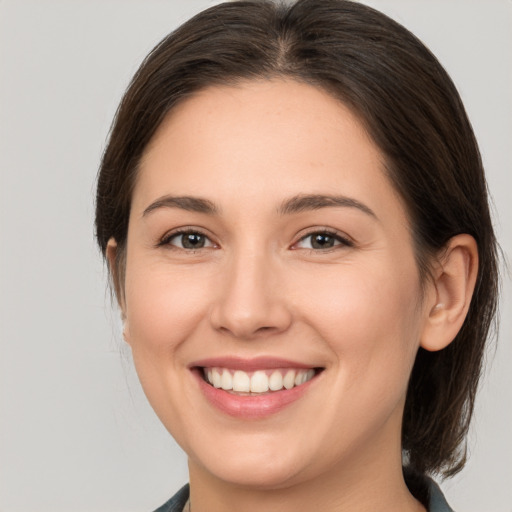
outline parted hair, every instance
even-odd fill
[[[498,284],[497,247],[489,211],[487,187],[481,159],[472,128],[456,88],[434,55],[408,30],[382,13],[359,3],[343,0],[300,0],[292,4],[269,1],[239,1],[220,4],[201,12],[163,39],[144,60],[131,82],[116,113],[98,175],[96,205],[96,237],[104,256],[110,237],[118,243],[117,261],[113,269],[115,292],[122,299],[124,278],[124,259],[131,200],[141,156],[162,121],[177,103],[208,86],[238,83],[253,79],[286,78],[317,86],[337,98],[354,112],[384,156],[386,173],[405,204],[412,229],[416,259],[422,281],[428,279],[432,262],[452,236],[463,233],[472,234],[478,245],[479,266],[476,286],[465,322],[453,342],[438,353],[419,349],[409,382],[402,426],[402,444],[405,464],[415,473],[438,473],[450,477],[462,468],[466,459],[466,436],[471,418],[487,340],[496,315]]]

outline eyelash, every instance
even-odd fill
[[[292,245],[292,249],[298,244],[310,237],[317,235],[323,235],[332,238],[339,243],[332,247],[324,249],[309,249],[303,248],[313,253],[336,251],[336,247],[354,247],[354,242],[353,241],[334,230],[324,228],[312,231],[304,235],[296,242]],[[197,249],[189,249],[171,246],[171,240],[180,236],[189,235],[198,235],[203,237],[211,243],[210,247],[215,245],[206,234],[196,229],[181,229],[168,234],[167,234],[157,243],[157,247],[167,246],[176,249],[194,253],[200,250],[209,247],[201,247]]]
[[[194,253],[204,248],[205,247],[201,247],[197,249],[190,249],[175,247],[170,243],[172,239],[177,238],[181,236],[188,235],[198,235],[210,241],[213,246],[215,245],[206,234],[197,229],[188,228],[184,228],[167,234],[158,242],[157,246],[160,247],[164,246],[168,246],[174,249],[182,250]]]
[[[323,249],[306,249],[313,253],[323,252],[322,253],[330,252],[342,247],[354,247],[354,242],[347,237],[336,231],[331,229],[325,228],[321,228],[309,232],[301,237],[298,241],[292,245],[295,246],[308,238],[317,235],[323,235],[331,238],[338,242],[335,246]]]

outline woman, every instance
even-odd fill
[[[154,411],[189,456],[190,484],[158,510],[228,511],[233,510],[372,510],[435,511],[450,510],[429,474],[453,475],[465,465],[464,440],[470,421],[485,342],[495,312],[497,282],[496,251],[482,166],[473,132],[455,87],[433,55],[406,29],[369,7],[341,0],[302,0],[287,7],[268,2],[231,2],[205,10],[162,41],[144,61],[122,100],[102,162],[98,182],[96,221],[98,242],[108,262],[124,322],[124,337],[131,347],[139,378]]]

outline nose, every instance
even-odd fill
[[[289,328],[293,317],[282,286],[283,276],[278,264],[252,250],[245,254],[233,257],[220,278],[221,284],[210,317],[213,328],[238,339],[249,340],[283,332]]]

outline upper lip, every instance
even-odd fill
[[[248,359],[229,356],[227,357],[217,357],[204,359],[195,361],[188,366],[191,368],[197,367],[208,368],[217,367],[250,372],[265,369],[289,368],[300,369],[309,369],[318,367],[317,365],[307,364],[286,359],[265,356]]]

